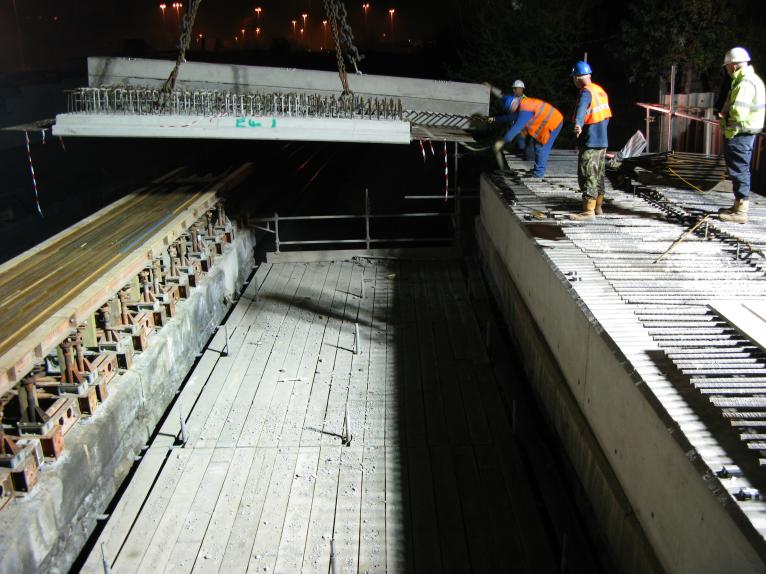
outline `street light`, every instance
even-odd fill
[[[262,9],[261,7],[257,7],[256,6],[255,11],[257,15],[257,20],[259,24],[260,22],[260,17]]]
[[[291,20],[294,36],[296,32],[296,30],[297,20]]]
[[[260,27],[256,27],[255,31],[256,33],[256,38],[259,39],[260,37],[261,29]]]
[[[183,6],[183,2],[174,2],[172,5],[173,8],[175,8],[177,15],[177,20],[180,25],[180,10]]]
[[[306,26],[306,21],[308,14],[304,13],[300,15],[302,16],[303,21],[303,25],[305,29]]]
[[[394,30],[394,20],[395,8],[394,10],[393,8],[388,11],[390,16],[391,36],[391,40],[393,40]]]
[[[326,20],[322,20],[323,31],[322,38],[322,44],[321,48],[323,51],[324,47],[324,44],[326,40],[327,32],[327,27],[328,21]]]
[[[165,3],[158,4],[161,11],[163,24],[165,21],[165,10],[167,6]]]

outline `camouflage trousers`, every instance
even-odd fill
[[[606,148],[583,148],[579,150],[578,161],[578,180],[579,188],[583,195],[583,199],[588,198],[594,199],[599,195],[605,195],[605,189],[604,185],[606,161]]]

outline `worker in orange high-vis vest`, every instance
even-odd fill
[[[549,154],[561,130],[563,123],[563,115],[549,103],[539,99],[528,97],[514,97],[508,108],[508,114],[501,116],[487,118],[490,123],[499,122],[512,122],[512,126],[506,133],[503,139],[495,143],[495,149],[499,151],[506,144],[510,142],[523,130],[527,132],[534,154],[534,167],[532,173],[534,177],[542,178],[545,174]]]
[[[605,195],[604,183],[608,140],[607,131],[609,120],[612,116],[608,96],[602,87],[592,82],[591,78],[592,70],[587,62],[581,61],[576,63],[572,70],[572,77],[575,85],[580,91],[574,118],[574,132],[578,140],[578,181],[583,203],[581,212],[570,216],[573,220],[590,220],[603,213],[602,207]]]

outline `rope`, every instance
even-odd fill
[[[34,193],[36,207],[38,212],[41,217],[44,217],[39,201],[38,188],[35,173],[31,152],[30,145],[30,141],[29,136],[27,130],[24,133],[29,166],[30,170]]]
[[[172,91],[174,90],[176,82],[182,63],[186,62],[185,55],[190,45],[193,27],[196,18],[197,12],[202,0],[193,0],[190,9],[184,14],[181,27],[181,33],[178,44],[179,52],[175,65],[168,78],[164,83],[160,93],[158,106],[161,111],[167,106]]]
[[[701,189],[690,182],[675,172],[672,168],[668,167],[668,171],[674,176],[680,179],[680,180],[688,185],[695,190],[701,193],[706,193]]]

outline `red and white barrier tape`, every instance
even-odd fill
[[[423,140],[419,140],[420,150],[421,150],[424,163],[426,162],[426,153],[425,148],[423,142]]]
[[[444,143],[444,156],[445,178],[445,203],[448,199],[449,193],[449,177],[448,158],[448,154],[447,141],[445,138]]]
[[[429,145],[432,156],[433,157],[435,157],[435,153],[433,145],[431,140],[429,139],[427,139],[427,141]]]
[[[41,217],[44,217],[39,201],[38,189],[36,179],[32,157],[31,153],[29,136],[27,131],[24,132],[25,137],[25,141],[29,164],[32,180],[35,197],[35,201],[37,210]]]

